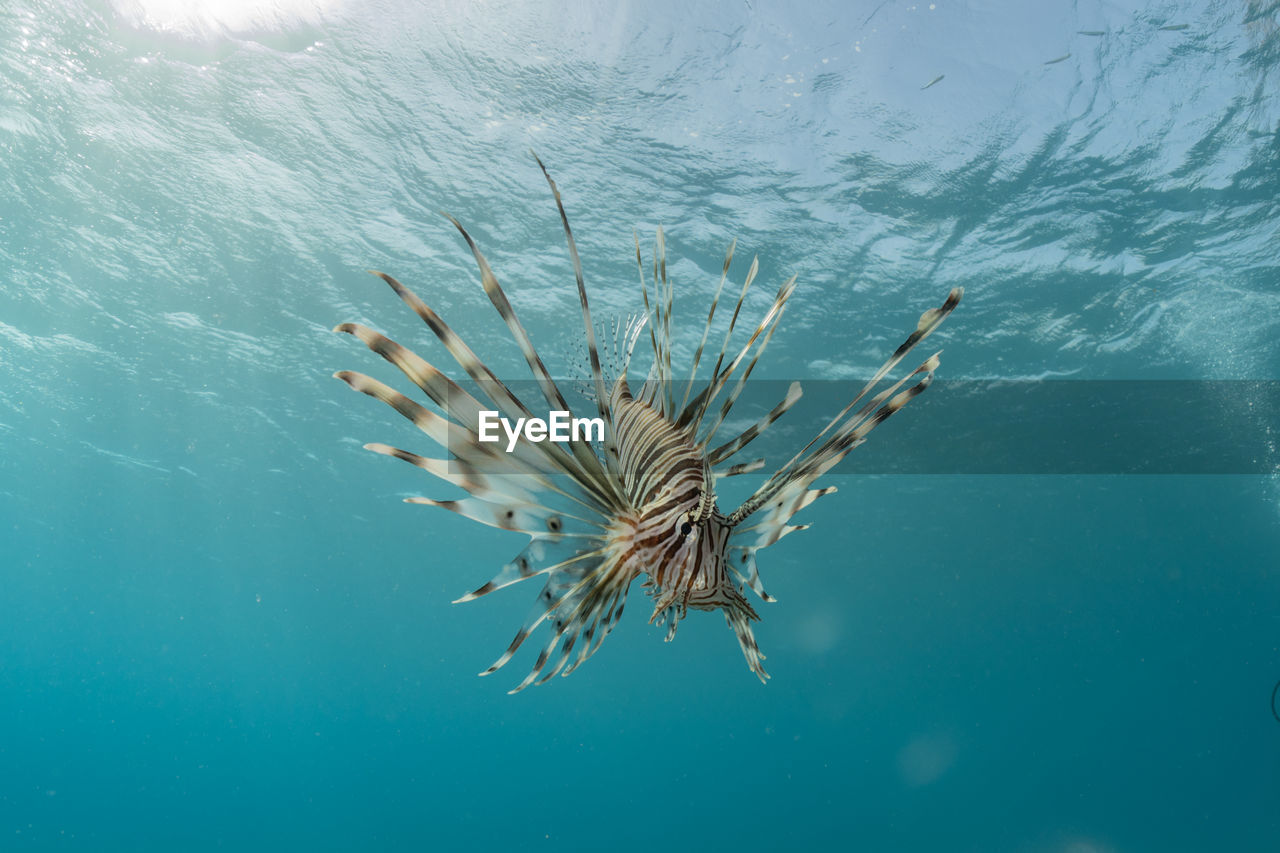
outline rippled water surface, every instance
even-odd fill
[[[1102,851],[1280,850],[1280,727],[1267,703],[1280,672],[1280,456],[1271,438],[1280,359],[1280,11],[1276,2],[1022,3],[431,3],[322,0],[36,0],[0,4],[0,849],[118,850],[739,849]],[[754,319],[788,275],[801,283],[756,378],[806,381],[830,395],[877,367],[924,310],[961,285],[966,299],[940,333],[943,379],[1059,382],[1123,423],[1129,385],[1197,379],[1185,417],[1239,452],[1243,468],[1170,463],[1146,476],[1107,455],[1107,465],[1037,464],[1036,436],[1055,460],[1087,459],[1121,437],[1080,417],[1036,419],[1013,464],[960,465],[1032,416],[987,382],[963,432],[945,426],[970,385],[941,382],[846,461],[832,480],[841,492],[805,511],[814,528],[760,555],[772,594],[757,632],[774,680],[758,684],[717,615],[692,614],[668,646],[640,597],[599,653],[569,679],[507,697],[517,671],[477,680],[523,618],[534,591],[518,587],[466,606],[448,604],[518,552],[521,539],[397,500],[433,489],[420,473],[360,451],[364,441],[430,445],[391,413],[330,378],[343,367],[392,378],[369,352],[329,329],[351,319],[388,331],[443,365],[448,357],[368,268],[387,270],[413,286],[507,378],[528,376],[443,209],[471,229],[554,372],[580,375],[582,329],[562,228],[532,147],[560,185],[599,318],[639,310],[634,247],[666,229],[680,359],[695,347],[729,242],[736,237],[735,283],[758,254],[760,286],[744,308]],[[1167,406],[1136,435],[1181,436],[1184,414]]]

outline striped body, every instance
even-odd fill
[[[509,454],[478,438],[479,412],[493,409],[512,421],[534,413],[431,308],[394,278],[378,273],[429,328],[479,390],[477,398],[424,359],[377,332],[352,322],[337,326],[395,365],[435,404],[434,410],[363,374],[343,370],[336,375],[356,390],[388,404],[450,453],[448,459],[425,457],[383,444],[365,445],[369,450],[406,461],[468,493],[460,499],[409,498],[409,502],[444,508],[483,524],[527,534],[529,545],[485,584],[458,600],[467,601],[537,576],[544,584],[531,612],[502,656],[483,675],[503,667],[533,633],[545,625],[548,637],[525,679],[512,692],[572,671],[595,652],[621,616],[630,586],[638,577],[655,604],[650,621],[666,626],[669,641],[688,610],[722,610],[753,673],[767,680],[751,626],[759,617],[744,595],[746,587],[768,603],[755,560],[759,551],[807,525],[791,525],[790,518],[817,498],[835,491],[812,484],[866,439],[868,433],[928,387],[939,360],[937,353],[894,383],[886,379],[903,357],[939,326],[960,301],[961,289],[953,290],[941,307],[927,310],[902,345],[822,431],[764,481],[741,506],[726,515],[716,505],[716,480],[763,468],[764,460],[736,461],[739,453],[789,409],[802,394],[798,383],[762,419],[725,441],[720,431],[775,330],[794,289],[794,278],[782,284],[767,313],[753,328],[737,326],[746,296],[759,268],[753,259],[707,379],[695,381],[709,338],[734,253],[731,245],[686,380],[673,379],[672,284],[666,275],[664,233],[657,231],[650,296],[636,243],[644,311],[637,322],[613,326],[613,375],[606,378],[576,247],[556,184],[546,175],[561,217],[576,280],[596,410],[607,429],[602,446],[578,438],[565,444],[519,440]],[[474,254],[483,288],[522,353],[549,410],[570,410],[481,252],[463,226],[451,219]],[[627,379],[634,347],[646,327],[653,356],[642,384],[634,394]]]
[[[688,432],[666,420],[659,411],[632,397],[624,377],[616,381],[610,403],[620,457],[621,479],[628,497],[637,510],[634,521],[618,531],[625,544],[625,570],[634,576],[647,575],[646,588],[656,603],[650,621],[668,625],[667,640],[673,639],[679,621],[689,606],[703,611],[723,608],[739,616],[744,624],[758,618],[727,569],[727,550],[732,528],[715,505],[714,476],[703,452]],[[749,631],[739,635],[746,648],[755,646]]]

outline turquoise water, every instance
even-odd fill
[[[1008,851],[1280,850],[1280,727],[1267,703],[1280,673],[1280,500],[1269,416],[1280,366],[1280,8],[1274,3],[960,3],[576,5],[293,2],[49,2],[0,5],[0,849],[22,850],[819,849]],[[797,273],[801,285],[759,370],[829,390],[868,374],[950,286],[965,286],[965,300],[939,333],[943,380],[1038,380],[1099,393],[1113,413],[1117,381],[1199,380],[1207,403],[1188,413],[1251,459],[1247,469],[1037,466],[1036,446],[971,473],[977,437],[944,428],[965,387],[941,382],[882,428],[830,478],[841,490],[804,512],[814,528],[761,553],[761,571],[773,596],[756,631],[774,679],[762,687],[718,615],[693,613],[667,645],[637,590],[617,631],[573,677],[508,697],[532,656],[489,678],[474,677],[506,646],[535,592],[518,586],[469,605],[449,605],[519,551],[522,539],[398,500],[436,488],[418,471],[359,450],[369,440],[431,450],[409,425],[330,377],[339,368],[393,374],[333,324],[356,319],[447,359],[369,267],[409,282],[512,380],[526,376],[443,209],[472,229],[553,371],[572,374],[581,342],[573,280],[553,202],[528,149],[542,155],[563,191],[599,316],[637,311],[633,237],[666,228],[682,348],[695,345],[729,240],[738,238],[737,281],[759,253],[757,316],[782,279]],[[1113,440],[1047,417],[1032,434],[1086,462]],[[876,447],[939,462],[894,476]],[[994,434],[1022,423],[984,384]]]

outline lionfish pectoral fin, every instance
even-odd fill
[[[542,535],[550,528],[557,527],[557,538],[570,538],[588,541],[601,539],[600,534],[592,532],[583,524],[580,532],[564,532],[568,516],[550,511],[546,506],[536,503],[526,503],[516,499],[510,499],[499,502],[472,497],[449,500],[441,500],[424,497],[411,497],[404,500],[409,503],[443,508],[487,526],[527,534],[534,537]]]
[[[736,635],[749,669],[756,674],[762,683],[766,683],[770,677],[761,662],[767,657],[759,650],[750,623],[760,618],[742,595],[735,595],[724,606],[724,610],[726,622]]]
[[[599,560],[603,552],[599,549],[584,547],[586,537],[565,536],[558,539],[547,536],[537,536],[515,558],[503,566],[495,576],[477,589],[457,599],[452,603],[462,603],[474,600],[495,591],[536,576],[557,572],[572,572],[586,561]]]
[[[459,232],[472,252],[481,275],[482,287],[497,312],[507,326],[515,343],[520,350],[548,405],[551,410],[568,411],[569,407],[562,393],[547,369],[486,259],[472,237],[459,221],[447,213],[442,213]],[[616,499],[617,495],[609,492],[606,485],[609,481],[599,460],[586,442],[576,438],[569,441],[570,449],[585,476],[604,489],[605,494]]]
[[[532,417],[532,412],[441,317],[410,289],[394,278],[383,273],[375,273],[419,316],[489,402],[485,407],[421,359],[398,345],[355,324],[344,324],[337,329],[355,335],[402,370],[457,422],[463,424],[475,423],[481,408],[493,408],[509,418]],[[533,443],[522,441],[517,443],[515,452],[529,464],[544,470],[563,472],[574,477],[593,502],[606,507],[616,503],[617,493],[600,463],[581,441],[570,442],[570,451],[557,442]],[[511,327],[513,335],[524,351],[548,399],[557,399],[558,391],[543,367],[527,338],[516,333],[517,328],[523,333],[498,285],[493,281],[490,296]],[[478,442],[472,433],[468,445],[479,447]]]
[[[605,553],[593,552],[548,568],[547,581],[528,617],[506,650],[482,675],[489,675],[506,665],[533,631],[546,621],[550,625],[549,637],[524,680],[509,692],[516,693],[531,685],[543,683],[561,671],[566,675],[595,653],[620,616],[631,579]],[[578,653],[570,663],[570,656],[576,647]]]
[[[407,461],[443,480],[462,487],[487,500],[507,489],[524,484],[561,493],[544,473],[543,459],[528,452],[530,445],[518,444],[515,453],[507,454],[479,441],[471,430],[428,409],[379,381],[355,371],[339,371],[333,375],[348,384],[351,388],[386,404],[410,421],[439,445],[450,450],[454,457],[450,460],[431,459],[380,443],[364,445],[371,451]],[[503,496],[505,500],[513,495],[518,500],[527,493],[521,489]]]
[[[730,539],[730,566],[742,576],[749,586],[767,600],[760,583],[755,558],[756,551],[774,544],[790,533],[809,528],[807,524],[793,525],[789,523],[793,516],[819,498],[835,492],[837,487],[808,488],[813,478],[794,480],[775,492],[769,503],[756,511],[751,524],[743,524],[735,528]]]
[[[499,476],[493,476],[501,472],[486,471],[462,458],[444,459],[423,456],[394,446],[376,442],[364,444],[363,449],[407,462],[454,486],[461,488],[474,497],[486,502],[495,503],[512,502],[518,506],[540,506],[532,491],[524,485],[527,480],[530,487],[536,487],[540,481],[510,473]]]
[[[334,330],[355,336],[371,349],[396,366],[417,385],[445,412],[446,417],[433,412],[379,381],[355,371],[344,370],[333,374],[355,390],[386,403],[459,459],[464,459],[495,473],[543,474],[549,471],[577,471],[562,451],[549,450],[550,443],[534,444],[522,441],[517,443],[512,454],[497,449],[496,443],[482,443],[471,425],[477,424],[482,406],[474,397],[447,378],[437,369],[406,348],[380,334],[358,324],[344,322]],[[494,391],[490,396],[496,399],[501,396]]]
[[[746,585],[766,603],[773,603],[777,600],[765,590],[761,580],[755,555],[759,547],[752,545],[739,545],[728,548],[729,568],[738,581]]]

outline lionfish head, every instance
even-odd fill
[[[675,511],[660,504],[640,513],[634,526],[627,525],[632,552],[641,561],[630,568],[633,573],[647,575],[643,587],[655,603],[649,622],[667,628],[665,641],[673,640],[680,621],[690,608],[705,611],[722,609],[728,624],[737,636],[750,668],[763,680],[769,677],[760,663],[763,658],[756,643],[750,624],[760,618],[743,594],[741,584],[730,567],[730,542],[734,525],[717,510],[712,496],[709,509],[701,510],[701,502],[691,508]]]

